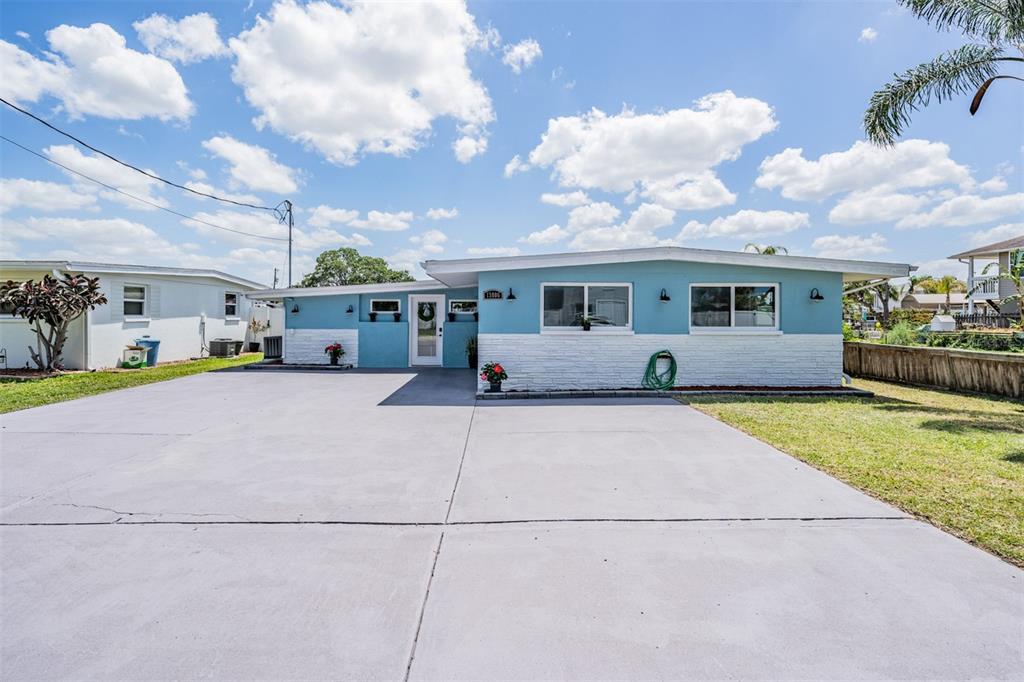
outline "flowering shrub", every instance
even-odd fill
[[[483,366],[480,376],[482,379],[491,383],[495,383],[500,382],[508,378],[507,374],[500,363],[488,363]]]
[[[333,360],[339,358],[345,354],[345,352],[342,346],[339,342],[335,342],[325,347],[324,352],[330,355]]]

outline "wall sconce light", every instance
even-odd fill
[[[354,309],[352,305],[351,304],[347,307],[346,314],[352,314],[354,313]]]
[[[821,295],[818,288],[813,288],[810,293],[810,299],[813,301],[820,301],[824,300],[824,296]]]
[[[291,313],[293,314],[297,314],[300,310],[298,305],[296,303],[291,309]]]
[[[669,302],[671,299],[667,292],[665,288],[662,288],[660,293],[659,300],[662,302]]]
[[[516,297],[511,288],[510,288],[508,293],[507,300],[516,300]]]

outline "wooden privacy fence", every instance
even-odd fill
[[[847,341],[844,345],[844,371],[849,375],[965,391],[979,392],[1024,399],[1024,355],[943,348],[898,346]]]

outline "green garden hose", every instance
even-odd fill
[[[655,353],[650,357],[645,373],[642,384],[644,387],[655,390],[667,390],[672,388],[675,384],[677,369],[677,364],[675,359],[671,352],[667,350],[662,350]],[[668,369],[659,374],[657,370],[657,364],[658,360],[663,358],[668,359],[669,363]]]

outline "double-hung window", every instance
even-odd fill
[[[225,303],[224,310],[226,318],[233,318],[238,316],[238,294],[234,292],[225,292]]]
[[[147,291],[145,286],[139,285],[125,285],[123,288],[123,315],[126,317],[144,317],[146,313],[146,297]]]
[[[723,330],[752,331],[778,331],[778,284],[693,284],[690,288],[690,329],[695,332]]]
[[[542,285],[542,330],[557,331],[578,330],[582,328],[584,319],[589,320],[592,329],[598,331],[629,331],[632,325],[632,285],[627,283],[547,283]]]

